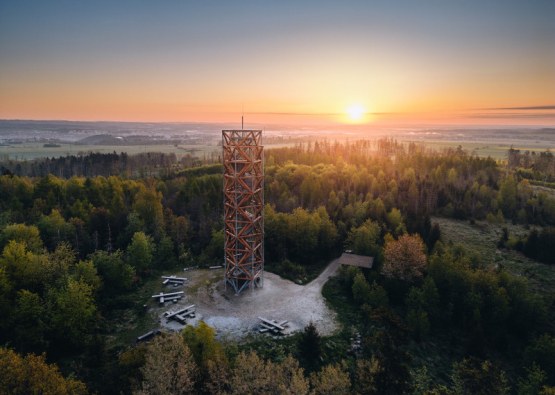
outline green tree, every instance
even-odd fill
[[[318,243],[318,250],[320,250],[320,255],[324,257],[328,257],[333,250],[339,238],[339,236],[337,228],[326,211],[325,207],[320,206],[315,214],[320,218],[319,228]]]
[[[555,382],[555,337],[545,334],[537,339],[529,346],[525,349],[524,360],[525,366],[532,368],[535,364],[543,371],[547,374],[548,380],[548,384],[553,385]]]
[[[377,256],[381,250],[378,244],[381,229],[379,224],[368,219],[363,225],[350,231],[345,242],[345,247],[354,251],[356,254],[372,256]]]
[[[16,344],[18,349],[24,351],[38,351],[44,349],[47,345],[46,336],[47,326],[45,314],[46,313],[44,303],[38,294],[33,293],[26,290],[22,290],[18,292],[16,302],[16,309],[14,310],[13,321],[14,328],[13,332],[17,340]]]
[[[371,288],[367,281],[362,273],[358,273],[355,277],[353,283],[352,289],[353,297],[356,302],[360,304],[367,304],[369,303]]]
[[[375,280],[372,284],[367,302],[372,308],[376,308],[388,305],[389,301],[388,295],[386,290],[382,286],[378,285]]]
[[[134,268],[123,261],[123,253],[119,250],[112,254],[109,254],[105,251],[98,250],[94,254],[88,255],[98,270],[98,273],[102,279],[103,285],[102,293],[108,295],[106,296],[120,294],[129,291],[132,287],[135,281],[136,272]]]
[[[418,339],[422,339],[421,335],[427,335],[430,326],[429,319],[435,322],[439,321],[439,313],[440,309],[439,302],[439,295],[433,279],[429,277],[427,277],[421,289],[415,287],[411,287],[405,301],[409,311],[410,319],[407,317],[409,325],[414,329],[414,333]]]
[[[432,322],[436,322],[439,320],[440,312],[440,299],[439,295],[438,290],[434,281],[432,277],[427,277],[424,281],[421,291],[421,295],[422,307],[427,313]]]
[[[133,205],[133,209],[144,222],[147,229],[154,234],[158,234],[163,231],[163,206],[161,202],[162,198],[162,194],[151,189],[143,188],[139,192],[135,197],[135,202]]]
[[[547,377],[546,373],[543,371],[534,363],[530,369],[526,369],[528,373],[527,379],[519,378],[517,389],[518,395],[539,395],[542,391],[544,383]]]
[[[387,214],[387,221],[390,232],[395,236],[399,236],[406,232],[405,226],[403,222],[402,217],[401,211],[395,208],[392,208],[391,212]]]
[[[7,332],[9,325],[9,318],[11,314],[12,308],[11,304],[12,294],[12,287],[7,276],[5,268],[0,266],[0,329]]]
[[[413,378],[414,395],[427,395],[431,389],[432,379],[429,375],[426,366],[423,366],[422,368],[411,371],[411,374]]]
[[[158,245],[156,257],[157,267],[165,269],[173,268],[177,266],[177,258],[174,252],[174,248],[173,243],[169,237],[163,237]]]
[[[307,365],[311,370],[320,364],[320,360],[322,352],[322,341],[321,336],[318,331],[316,327],[312,321],[311,320],[307,326],[304,329],[299,338],[298,344],[298,348],[300,356],[306,361]]]
[[[412,309],[407,316],[407,323],[413,330],[413,334],[416,340],[419,341],[427,338],[430,328],[430,324],[428,319],[428,315],[422,308],[417,310]]]
[[[32,225],[28,226],[24,224],[14,224],[6,227],[0,235],[0,249],[3,249],[7,245],[9,241],[15,241],[19,243],[25,243],[28,250],[34,253],[40,253],[43,248],[43,243],[40,237],[39,231],[37,227]]]
[[[47,297],[51,320],[52,329],[57,336],[58,340],[68,342],[75,345],[84,345],[89,339],[89,335],[96,322],[96,313],[97,309],[92,295],[93,291],[91,286],[81,281],[76,281],[70,278],[62,288],[49,290]]]
[[[372,340],[373,347],[375,348],[375,360],[379,365],[380,369],[374,374],[374,381],[377,394],[390,395],[399,395],[411,393],[412,389],[409,364],[412,359],[411,355],[401,348],[409,343],[409,336],[410,330],[401,319],[391,310],[385,307],[381,307],[373,311],[370,318],[380,326],[380,328]]]
[[[203,365],[209,360],[215,360],[217,356],[224,356],[222,344],[214,340],[214,329],[210,327],[205,323],[202,320],[196,328],[190,325],[186,326],[182,333],[182,337],[185,345],[189,348],[194,359],[199,366]]]
[[[65,221],[58,210],[52,210],[51,214],[47,216],[42,216],[38,223],[38,227],[48,247],[52,250],[56,248],[63,241],[73,240],[73,236],[75,231],[72,224]]]
[[[136,269],[137,273],[144,273],[148,272],[152,265],[153,259],[153,253],[155,249],[154,242],[151,236],[147,236],[144,232],[136,232],[134,235],[130,244],[127,249],[127,262]]]
[[[218,231],[213,229],[211,233],[211,237],[210,242],[206,250],[208,256],[215,262],[222,263],[223,259],[225,239],[223,229]]]
[[[134,212],[130,212],[127,217],[127,225],[125,228],[125,232],[120,236],[119,243],[120,246],[127,246],[130,242],[135,233],[142,232],[145,228],[145,224],[138,214]]]
[[[40,356],[29,354],[23,357],[11,350],[0,348],[0,387],[0,395],[28,395],[32,394],[65,395],[84,395],[88,393],[83,383],[72,379],[65,379],[60,373],[56,365],[50,365],[45,362],[46,358],[44,354]]]
[[[501,183],[497,197],[498,202],[499,206],[507,217],[511,217],[515,211],[517,202],[517,186],[515,181],[513,177],[509,176],[506,180]]]
[[[17,287],[18,289],[30,281],[26,279],[29,269],[29,262],[33,259],[34,254],[26,250],[26,246],[25,243],[19,243],[13,239],[4,248],[1,256],[0,257],[0,266],[4,271],[6,280],[10,289]]]
[[[472,357],[454,364],[454,369],[453,380],[455,389],[457,394],[466,395],[502,395],[508,393],[508,387],[504,372],[496,365],[489,361],[482,361],[474,357]]]
[[[124,393],[128,393],[139,390],[142,382],[144,379],[141,369],[145,364],[145,358],[148,347],[147,343],[142,343],[136,346],[128,348],[127,350],[118,357],[119,367],[121,372],[120,376],[120,380],[122,383],[121,387]]]
[[[316,254],[315,253],[318,243],[319,225],[312,215],[302,208],[296,208],[288,218],[288,233],[290,244],[292,247],[292,259],[297,261],[301,260],[305,260],[309,262],[313,261]]]
[[[92,287],[93,294],[96,294],[98,290],[102,287],[102,279],[98,275],[98,271],[93,262],[91,261],[81,261],[75,265],[74,272],[74,278],[78,281],[82,281]]]

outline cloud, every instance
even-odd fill
[[[274,115],[297,116],[339,116],[348,115],[348,112],[338,113],[323,113],[321,112],[317,113],[289,112],[246,112],[246,114],[257,115]],[[371,115],[397,115],[403,113],[387,112],[366,112],[362,114]]]
[[[248,112],[245,114],[260,115],[275,115],[296,116],[330,116],[343,115],[345,114],[339,113],[312,113],[292,112]]]
[[[512,118],[519,119],[517,118],[526,119],[555,119],[555,115],[554,111],[549,113],[538,114],[514,113],[493,113],[485,114],[475,113],[466,115],[463,117],[470,118],[495,119]]]
[[[543,106],[539,106],[519,107],[515,107],[495,108],[488,108],[476,109],[479,110],[555,110],[555,105],[547,105]]]

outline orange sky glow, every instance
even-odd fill
[[[46,11],[40,8],[26,9],[4,2],[0,7],[0,45],[6,56],[0,56],[0,119],[45,119],[168,122],[227,122],[239,120],[243,110],[250,123],[265,124],[469,124],[555,125],[555,29],[547,16],[555,7],[546,1],[531,6],[505,1],[502,10],[472,1],[465,5],[445,6],[433,11],[403,2],[409,9],[401,10],[383,4],[370,9],[360,2],[353,2],[353,7],[336,9],[329,5],[314,9],[305,4],[276,6],[247,4],[230,10],[223,1],[217,9],[197,5],[190,9],[168,3],[165,8],[142,2],[136,9],[100,2],[87,11],[74,6]],[[364,110],[357,120],[349,114],[349,109],[357,106]]]

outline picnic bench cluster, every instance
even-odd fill
[[[180,286],[178,285],[183,285],[187,279],[187,278],[182,277],[178,277],[174,275],[170,276],[161,276],[162,280],[163,278],[164,280],[162,284],[164,285],[171,284],[175,287]]]
[[[261,327],[259,331],[261,333],[269,332],[270,331],[274,333],[275,334],[282,333],[282,332],[288,325],[288,321],[277,322],[276,320],[268,320],[264,318],[260,317],[257,319],[261,320],[260,327]]]
[[[152,295],[152,298],[159,298],[159,303],[163,304],[163,303],[171,301],[172,302],[176,303],[178,299],[180,299],[184,293],[183,291],[178,291],[180,292],[168,293],[165,294],[161,292],[160,294],[156,295]]]
[[[195,270],[199,269],[198,268],[198,266],[193,266],[195,267],[188,267],[183,269],[185,272]]]
[[[194,318],[195,318],[195,305],[191,305],[189,306],[174,312],[170,310],[165,313],[166,315],[166,319],[168,320],[173,319],[178,321],[184,324],[187,317]]]

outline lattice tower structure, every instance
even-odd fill
[[[254,288],[263,286],[264,254],[264,225],[263,221],[264,205],[264,176],[262,134],[262,130],[223,130],[222,134],[223,160],[225,260],[225,285],[230,284],[237,294],[250,286]]]

